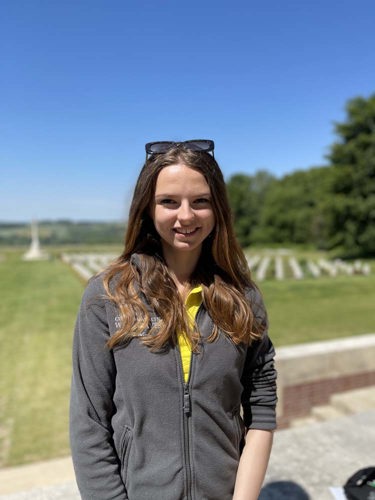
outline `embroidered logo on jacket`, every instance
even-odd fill
[[[140,332],[138,336],[141,337],[147,336],[149,334],[149,330],[155,326],[159,321],[159,317],[155,316],[152,316],[150,319],[150,323],[149,327],[145,328],[144,330]]]
[[[137,336],[142,337],[146,336],[149,334],[149,330],[155,326],[159,321],[159,317],[153,315],[150,319],[150,323],[148,327],[141,331]],[[122,326],[122,320],[120,315],[116,315],[114,319],[115,325],[115,327],[118,331]]]
[[[120,329],[122,325],[121,316],[117,315],[117,317],[116,315],[114,319],[115,321],[115,327],[116,329]]]

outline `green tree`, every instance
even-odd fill
[[[326,236],[326,224],[322,212],[330,184],[330,169],[326,167],[317,167],[304,171],[297,171],[285,176],[273,184],[268,191],[265,198],[259,225],[255,234],[256,240],[263,243],[311,243],[323,248]]]
[[[240,173],[234,175],[228,180],[227,185],[228,194],[233,214],[235,230],[240,243],[244,248],[254,242],[253,235],[259,223],[260,216],[265,197],[268,190],[275,180],[273,176],[266,171],[262,170],[251,176],[246,174]]]
[[[331,196],[325,208],[329,239],[329,247],[335,249],[340,253],[350,257],[375,255],[375,93],[367,99],[360,97],[348,101],[346,108],[346,121],[342,123],[336,123],[335,130],[339,140],[332,145],[329,157],[334,173],[331,185]]]

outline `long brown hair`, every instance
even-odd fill
[[[201,255],[192,278],[192,284],[201,284],[203,291],[203,303],[210,315],[215,326],[208,340],[214,342],[220,329],[236,343],[244,342],[249,343],[262,335],[262,327],[255,322],[249,301],[245,295],[247,288],[255,286],[252,281],[245,257],[235,237],[225,183],[222,173],[215,159],[209,153],[192,151],[178,144],[164,153],[152,155],[145,163],[138,177],[130,209],[123,253],[108,269],[104,277],[104,285],[109,298],[116,304],[120,312],[121,326],[108,342],[110,349],[140,334],[143,343],[155,350],[163,348],[169,343],[176,343],[176,331],[184,331],[196,350],[199,339],[199,333],[196,328],[190,328],[185,308],[163,258],[160,239],[149,214],[154,195],[158,175],[163,168],[177,164],[182,164],[199,172],[204,176],[210,188],[212,205],[215,219],[215,229],[203,243]],[[150,325],[150,308],[154,310],[159,319],[157,323]],[[142,334],[150,326],[150,330],[146,336]]]

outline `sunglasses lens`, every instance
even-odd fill
[[[188,149],[195,151],[211,151],[214,149],[214,145],[213,141],[209,140],[188,140],[190,141],[185,141],[184,144]]]
[[[146,144],[146,150],[148,154],[152,154],[163,153],[167,152],[174,144],[173,142],[167,141],[161,141],[159,142],[155,142]]]

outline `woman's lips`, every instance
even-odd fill
[[[175,228],[174,231],[176,234],[184,236],[190,236],[196,233],[199,229],[200,228],[189,229],[185,229]]]

